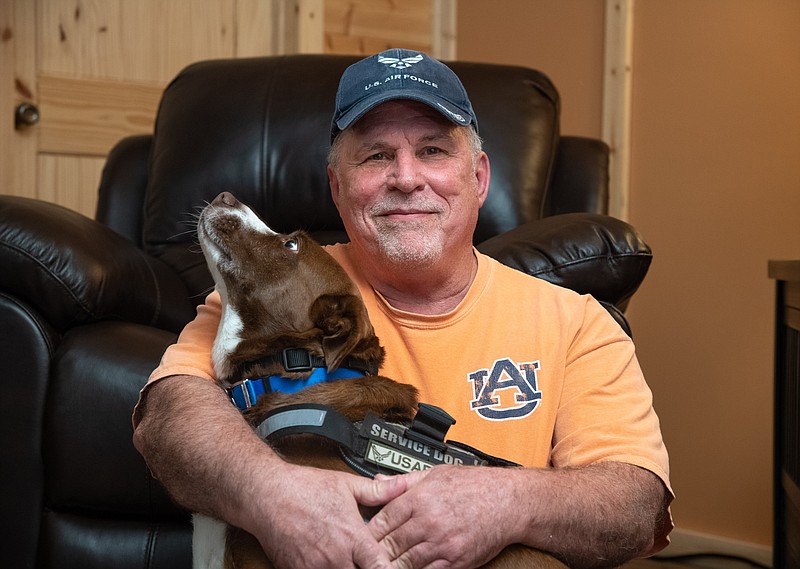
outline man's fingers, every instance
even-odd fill
[[[353,561],[356,567],[360,569],[392,569],[392,564],[390,556],[384,548],[374,540],[368,537],[356,543],[353,550]]]
[[[406,491],[408,486],[404,476],[393,476],[391,477],[381,477],[374,480],[353,477],[353,495],[358,503],[365,506],[378,506],[386,504]]]
[[[410,502],[399,501],[391,503],[375,515],[368,523],[368,527],[373,537],[385,547],[389,553],[391,558],[395,559],[408,548],[404,540],[404,535],[408,531],[404,527],[412,517],[412,511]]]

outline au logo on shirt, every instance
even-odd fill
[[[484,418],[493,420],[518,419],[529,415],[536,410],[542,400],[542,392],[538,390],[537,371],[540,366],[539,361],[517,364],[508,358],[496,360],[491,369],[479,370],[469,374],[468,378],[473,386],[474,399],[470,403],[472,409]]]

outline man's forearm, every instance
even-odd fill
[[[142,418],[134,433],[134,444],[146,460],[151,470],[178,503],[193,511],[235,523],[243,512],[239,504],[242,483],[261,479],[254,472],[263,472],[265,466],[280,460],[269,447],[261,442],[236,409],[226,399],[224,392],[208,380],[190,376],[178,376],[164,379],[150,387],[143,402]]]
[[[406,490],[405,481],[400,477],[376,481],[341,472],[292,465],[285,462],[261,441],[217,386],[200,378],[182,376],[162,380],[145,393],[144,408],[134,436],[135,443],[156,476],[179,503],[193,511],[206,514],[241,528],[255,536],[275,566],[321,569],[359,566],[365,569],[388,569],[391,563],[387,553],[372,537],[359,512],[359,504],[369,507],[382,506]]]
[[[574,568],[615,566],[627,560],[647,553],[652,546],[654,535],[663,524],[668,523],[667,503],[667,491],[660,479],[653,473],[629,464],[610,462],[579,468],[557,469],[536,471],[527,490],[527,496],[520,497],[519,503],[527,505],[525,518],[528,522],[523,540],[526,544],[552,553]],[[526,487],[517,485],[524,494]]]

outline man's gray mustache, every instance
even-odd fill
[[[394,200],[390,201],[386,201],[373,205],[370,209],[370,214],[374,216],[380,216],[395,211],[409,211],[433,213],[441,213],[444,211],[442,205],[438,203],[426,200],[420,201]]]

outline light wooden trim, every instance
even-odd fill
[[[275,17],[277,9],[278,0],[236,0],[234,15],[236,28],[234,36],[234,56],[238,58],[269,55],[276,53],[281,19]]]
[[[281,55],[295,52],[297,43],[296,6],[294,1],[290,0],[269,0],[271,12],[271,24],[269,33],[270,37],[270,53],[277,55]]]
[[[324,53],[324,0],[271,0],[272,8],[272,20],[271,33],[272,39],[271,54],[316,53]]]
[[[432,56],[438,59],[447,60],[452,60],[456,59],[457,53],[457,0],[432,0],[432,11],[433,15],[432,22]]]
[[[610,169],[610,190],[609,211],[612,216],[625,220],[629,218],[630,142],[630,129],[633,65],[634,0],[606,0],[605,49],[602,132],[603,139],[611,148]]]
[[[104,80],[75,79],[42,75],[39,79],[40,105],[41,120],[39,124],[39,151],[75,155],[105,156],[116,142],[128,135],[152,132],[157,108],[163,89],[162,85]]]
[[[324,53],[325,16],[325,0],[271,0],[272,10],[272,53],[278,54],[301,53]],[[431,28],[431,55],[439,59],[451,60],[456,58],[457,32],[457,0],[430,0],[432,13]]]
[[[36,191],[36,149],[38,145],[38,127],[34,126],[15,130],[13,116],[17,105],[24,102],[37,104],[35,25],[35,3],[28,0],[0,0],[0,70],[0,114],[0,193],[33,197]]]
[[[297,53],[323,53],[324,49],[324,19],[325,15],[324,0],[298,0],[297,18],[298,30],[298,38]]]

